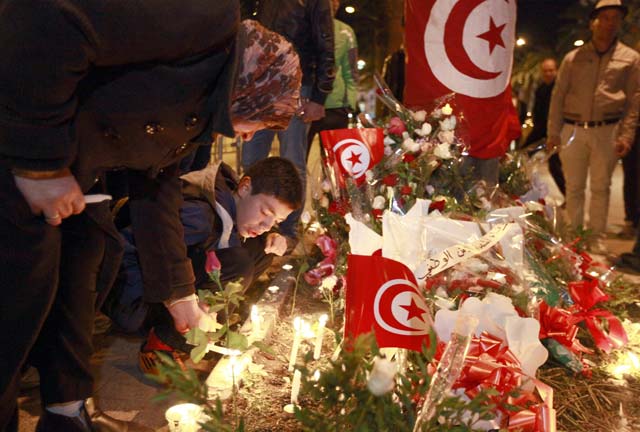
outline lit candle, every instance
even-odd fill
[[[325,327],[328,317],[325,313],[319,317],[319,321],[318,328],[315,341],[314,352],[313,358],[317,361],[320,357],[322,347],[323,335]]]
[[[301,373],[300,371],[296,369],[293,376],[291,394],[291,398],[290,400],[292,405],[297,405],[299,392],[300,392],[301,380]]]
[[[251,337],[253,341],[260,339],[261,331],[261,317],[257,305],[253,305],[251,309],[250,317],[252,326]]]
[[[293,371],[295,362],[296,362],[297,356],[298,351],[301,340],[301,332],[302,320],[299,316],[294,319],[294,336],[292,348],[290,355],[288,367],[288,371]]]
[[[165,416],[169,426],[169,431],[174,432],[195,432],[200,429],[199,422],[201,420],[202,412],[202,408],[197,405],[188,403],[172,406],[166,411]]]

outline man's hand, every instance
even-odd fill
[[[264,250],[266,254],[272,253],[276,255],[281,256],[285,254],[287,247],[287,243],[285,237],[277,233],[271,233],[267,236]]]
[[[173,318],[176,330],[181,333],[185,333],[191,329],[198,327],[202,330],[208,332],[214,331],[220,327],[214,319],[199,306],[197,298],[194,296],[188,296],[193,298],[185,301],[178,301],[167,307],[168,310]]]
[[[15,183],[30,207],[32,212],[37,215],[42,214],[48,224],[55,226],[59,225],[63,219],[73,214],[80,214],[86,206],[84,196],[75,178],[69,171],[60,171],[61,176],[53,173],[54,177],[40,177],[37,172],[22,171],[14,173]]]
[[[302,106],[302,119],[305,123],[309,123],[318,120],[322,119],[325,115],[325,110],[324,106],[314,102],[310,101],[305,101]]]
[[[615,148],[616,155],[620,158],[621,158],[627,155],[631,149],[632,144],[630,140],[626,138],[620,137],[616,139]]]
[[[555,151],[553,150],[559,149],[561,142],[560,137],[558,136],[549,136],[548,138],[547,136],[546,147],[547,151],[550,152]]]

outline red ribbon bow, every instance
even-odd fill
[[[621,347],[628,343],[628,338],[620,320],[610,312],[602,309],[591,309],[597,304],[610,298],[599,287],[599,281],[594,279],[580,281],[570,282],[568,286],[570,295],[574,302],[572,319],[570,323],[575,324],[584,321],[598,348],[608,353],[613,349]]]

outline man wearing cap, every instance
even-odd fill
[[[596,237],[590,248],[594,252],[603,254],[606,250],[602,242],[606,226],[609,203],[611,176],[618,158],[625,156],[630,150],[634,138],[640,100],[640,55],[616,39],[628,9],[618,0],[599,0],[591,13],[590,18],[591,41],[567,54],[561,64],[552,95],[549,114],[547,148],[551,150],[560,147],[560,156],[566,179],[566,194],[567,210],[571,224],[575,227],[583,226],[586,179],[590,173],[591,200],[589,212],[589,228]]]

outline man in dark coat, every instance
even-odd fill
[[[535,92],[533,112],[533,128],[524,145],[527,146],[537,143],[537,148],[543,145],[547,135],[547,126],[549,106],[557,72],[557,65],[555,60],[551,58],[545,58],[540,65],[540,76],[541,80]],[[549,170],[560,192],[564,195],[566,190],[565,183],[560,159],[557,153],[553,153],[550,157],[548,162]]]
[[[178,211],[182,200],[176,163],[214,132],[234,136],[229,107],[239,42],[235,41],[239,20],[238,0],[221,0],[214,5],[204,0],[136,2],[1,0],[0,5],[0,189],[0,324],[0,430],[17,431],[17,387],[21,369],[27,360],[39,369],[44,410],[37,431],[147,430],[106,417],[83,403],[92,393],[92,378],[89,365],[96,285],[110,286],[106,259],[121,252],[106,200],[92,205],[87,197],[103,169],[126,167],[131,169],[131,214],[144,267],[155,269],[146,294],[147,301],[165,302],[179,330],[205,324],[207,315],[199,308],[194,296],[194,275],[186,253]]]

